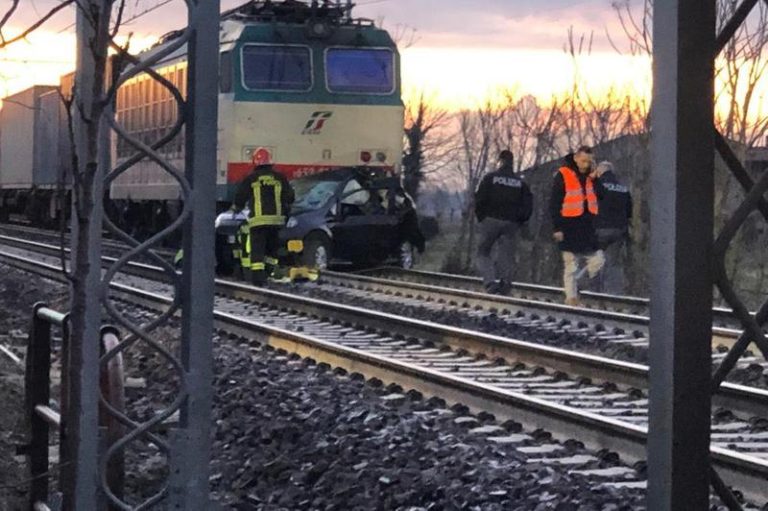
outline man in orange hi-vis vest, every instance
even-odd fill
[[[605,263],[604,253],[599,248],[594,222],[598,212],[598,194],[602,189],[598,185],[591,148],[582,145],[574,154],[566,156],[564,164],[554,175],[550,204],[550,210],[554,227],[554,238],[562,252],[564,267],[564,277],[565,303],[574,306],[580,305],[578,287],[578,279],[587,272],[591,280],[598,276]]]

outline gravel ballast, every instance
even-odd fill
[[[627,467],[611,452],[588,452],[575,440],[553,439],[543,431],[525,431],[514,421],[501,424],[488,414],[471,415],[463,406],[449,408],[438,398],[427,399],[414,392],[336,371],[325,365],[301,359],[219,333],[215,337],[214,425],[211,476],[214,499],[225,509],[248,510],[308,509],[435,510],[461,509],[494,510],[619,510],[644,509],[643,467]],[[132,417],[148,418],[173,396],[174,380],[165,362],[139,347],[126,360],[128,377],[147,381],[128,390]],[[165,472],[162,456],[148,448],[129,456],[129,489],[146,491]],[[128,307],[128,315],[140,323],[149,317],[148,312]],[[175,331],[164,328],[157,337],[173,347]],[[29,276],[13,270],[16,278],[31,280]]]

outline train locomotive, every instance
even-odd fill
[[[401,97],[399,52],[391,36],[369,20],[352,18],[350,3],[254,0],[222,14],[220,28],[219,123],[217,157],[217,201],[220,212],[229,207],[236,185],[256,163],[271,162],[290,179],[341,167],[366,167],[398,173],[402,154],[404,109]],[[14,97],[0,111],[0,206],[4,213],[25,213],[32,223],[45,223],[62,215],[54,198],[56,176],[66,175],[72,159],[67,155],[68,133],[63,107],[52,100],[60,92],[36,86],[29,95],[32,108],[14,108]],[[108,213],[130,232],[142,237],[168,224],[180,210],[180,190],[174,180],[155,163],[145,159],[111,183]],[[144,73],[126,82],[117,93],[115,107],[116,120],[133,135],[149,145],[166,135],[177,120],[178,110],[170,92]],[[185,95],[187,58],[185,46],[156,65],[154,70],[170,81]],[[184,131],[159,150],[165,157],[183,169]],[[125,141],[113,135],[113,160],[116,165],[132,156],[134,149]],[[180,32],[169,33],[138,58],[148,58],[173,42]],[[62,78],[60,89],[66,95],[72,76]]]

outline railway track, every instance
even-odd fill
[[[565,327],[575,333],[580,332],[593,337],[602,344],[619,346],[624,345],[642,349],[648,349],[650,318],[643,314],[639,305],[616,306],[617,301],[638,304],[645,301],[647,314],[647,301],[639,298],[591,294],[597,300],[609,301],[614,305],[609,309],[598,308],[602,302],[594,301],[587,307],[573,307],[562,304],[552,297],[560,297],[558,288],[523,284],[509,296],[491,295],[483,292],[480,280],[469,277],[387,268],[355,274],[328,271],[323,274],[323,283],[334,287],[351,299],[379,296],[382,301],[396,299],[403,305],[436,311],[449,309],[475,317],[488,317],[492,315],[510,325],[530,326],[546,330],[558,331]],[[712,326],[713,359],[718,362],[743,332],[737,327]],[[744,357],[740,362],[740,367],[761,366],[763,371],[768,371],[768,362],[759,357]],[[720,325],[725,323],[726,309],[714,309],[721,318]]]
[[[323,273],[323,288],[338,294],[347,303],[354,304],[373,297],[381,303],[396,301],[398,304],[444,312],[446,308],[466,315],[480,317],[495,316],[506,324],[558,336],[567,335],[571,336],[586,335],[605,345],[628,346],[647,348],[649,318],[624,312],[604,311],[598,309],[569,307],[558,303],[543,302],[524,298],[502,297],[464,290],[328,271]],[[713,359],[716,363],[726,355],[721,347],[731,345],[741,335],[739,330],[715,327],[713,331]],[[27,248],[58,257],[58,247],[14,238],[0,236],[0,242],[23,249]],[[768,362],[758,357],[742,357],[737,367],[744,371],[768,371]],[[147,274],[151,278],[157,278],[152,267],[133,263],[130,270],[135,274]],[[555,358],[551,352],[547,352],[535,363],[543,363]],[[630,385],[640,386],[645,376],[625,382]],[[591,367],[587,375],[603,374],[597,368]],[[567,363],[557,369],[568,372],[572,369]],[[462,339],[459,344],[472,347],[473,342]],[[104,257],[107,263],[114,263],[115,259]],[[608,375],[607,379],[619,377],[615,375]]]
[[[22,236],[31,241],[37,241],[50,240],[51,243],[58,243],[60,236],[58,232],[40,228],[33,227],[23,223],[15,222],[13,223],[0,223],[0,235],[5,235],[9,237],[18,237]],[[127,245],[119,241],[112,239],[104,239],[103,246],[107,252],[111,251],[122,252],[126,250]],[[173,251],[163,248],[154,251],[159,255],[167,259],[172,259],[175,254]],[[64,236],[65,241],[70,241],[70,233],[66,232]]]
[[[561,438],[576,438],[593,450],[608,449],[621,454],[626,461],[643,460],[647,418],[647,367],[613,361],[411,319],[219,280],[217,284],[216,321],[220,329],[363,374],[465,405],[523,423],[530,430],[542,428]],[[756,502],[768,501],[768,395],[767,391],[727,384],[716,398],[716,405],[725,409],[714,413],[712,456],[727,482]],[[157,310],[168,303],[168,286],[158,281],[158,270],[145,265],[132,265],[128,271],[134,276],[123,276],[112,292],[123,300]],[[34,261],[28,256],[3,252],[0,261],[54,278],[60,275],[56,266]],[[557,458],[558,444],[553,444],[549,455],[563,464],[573,463],[576,468],[592,460]],[[486,431],[500,442],[522,442],[525,435],[506,435],[501,431]],[[623,483],[640,485],[644,482],[634,479]]]
[[[475,277],[417,270],[406,270],[394,267],[383,267],[359,272],[359,275],[378,278],[411,284],[418,284],[436,287],[461,290],[484,294],[484,289],[480,278]],[[645,298],[629,296],[613,295],[586,291],[581,293],[582,308],[587,308],[638,316],[649,316],[649,300]],[[558,287],[517,282],[511,284],[511,297],[560,305],[563,301],[563,289]],[[731,309],[720,307],[713,307],[713,321],[716,327],[721,327],[726,330],[734,329],[740,327],[733,321]]]

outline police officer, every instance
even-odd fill
[[[564,164],[554,176],[550,202],[550,211],[554,228],[553,238],[559,245],[562,255],[564,267],[565,304],[575,306],[579,305],[578,279],[585,273],[594,281],[603,267],[605,261],[603,251],[599,248],[594,222],[599,210],[598,199],[599,188],[597,184],[591,147],[581,146],[575,154],[566,155]]]
[[[596,172],[601,190],[599,197],[599,214],[595,220],[595,224],[599,247],[604,251],[606,261],[600,279],[600,291],[613,294],[624,294],[626,285],[624,269],[628,259],[629,239],[629,227],[633,209],[632,197],[629,188],[621,183],[611,162],[603,161],[597,167]]]
[[[499,156],[501,166],[497,171],[487,174],[480,183],[475,195],[475,212],[480,225],[477,266],[481,273],[486,291],[495,294],[506,294],[509,290],[512,279],[515,244],[519,227],[531,217],[533,205],[532,195],[528,186],[514,170],[514,158],[510,150],[502,150]],[[496,261],[492,260],[491,255],[494,245],[498,245]]]
[[[278,266],[279,231],[284,225],[291,206],[294,200],[294,191],[284,176],[276,172],[271,164],[260,164],[239,184],[235,194],[234,209],[241,212],[247,204],[250,209],[247,222],[248,236],[241,236],[244,240],[241,257],[249,264],[251,279],[254,285],[264,285],[273,269]]]

